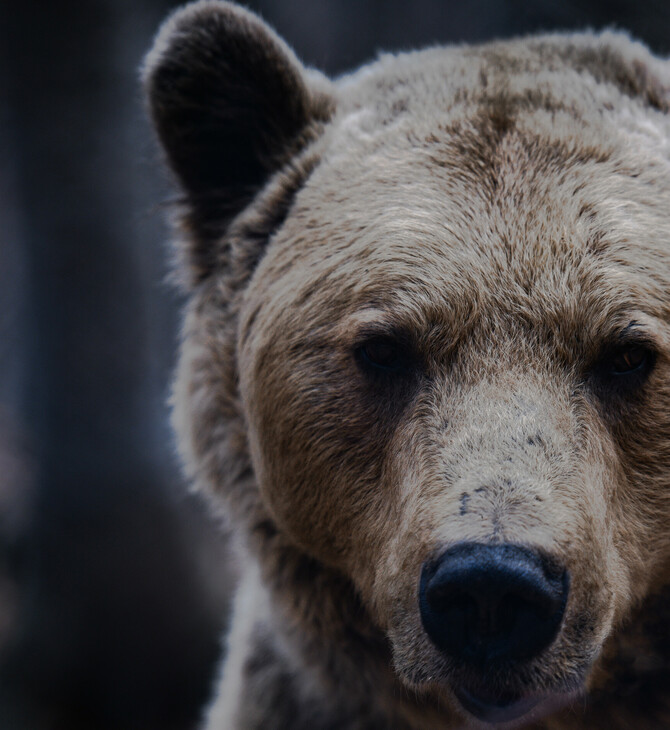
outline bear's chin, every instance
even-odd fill
[[[549,694],[545,693],[537,693],[525,694],[520,692],[504,693],[492,693],[483,688],[474,688],[459,687],[452,691],[461,709],[469,718],[473,718],[484,727],[493,725],[510,729],[523,726],[531,720],[538,720],[571,703],[575,698],[578,692]]]
[[[486,723],[508,723],[524,718],[546,699],[541,695],[530,695],[526,696],[516,693],[503,694],[493,693],[478,689],[472,690],[461,687],[454,690],[454,695],[463,709],[475,718]]]
[[[406,672],[400,675],[404,684],[408,684],[417,695],[426,698],[433,707],[451,707],[465,722],[464,727],[485,729],[493,727],[510,730],[527,726],[568,707],[585,694],[587,672],[579,672],[569,680],[565,679],[554,683],[547,679],[548,668],[534,672],[528,667],[517,674],[512,668],[507,672],[496,672],[494,676],[472,670],[458,671],[453,668],[433,671],[426,665],[420,670],[414,665],[411,680]]]

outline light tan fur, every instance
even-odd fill
[[[182,231],[192,281],[174,393],[174,422],[189,477],[221,505],[237,530],[244,580],[235,611],[222,689],[209,714],[208,730],[243,728],[453,728],[477,726],[452,696],[459,672],[434,646],[423,629],[416,599],[421,566],[439,548],[462,541],[524,544],[554,557],[570,570],[570,594],[561,629],[552,645],[503,683],[547,698],[520,725],[547,728],[658,728],[669,726],[670,637],[667,630],[670,537],[670,66],[621,33],[556,35],[387,56],[333,83],[303,67],[267,27],[247,12],[223,2],[199,2],[170,19],[144,69],[153,116],[173,167],[187,193]],[[303,100],[295,136],[273,149],[265,178],[208,239],[188,162],[175,161],[169,91],[156,92],[156,80],[179,35],[206,45],[219,16],[251,43],[255,36],[274,64],[288,63],[287,90]],[[354,354],[370,331],[404,334],[419,359],[410,383],[372,384]],[[597,378],[609,348],[632,323],[656,357],[648,377],[633,393],[611,393]]]

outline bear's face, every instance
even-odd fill
[[[580,688],[606,637],[648,590],[667,560],[670,407],[667,303],[641,252],[628,251],[628,234],[658,246],[658,218],[625,223],[626,233],[605,224],[643,202],[647,183],[618,172],[617,150],[582,151],[534,130],[532,121],[518,121],[490,149],[492,168],[472,171],[472,152],[459,137],[409,139],[392,129],[378,135],[372,152],[342,141],[351,122],[346,117],[329,132],[320,166],[301,190],[243,296],[238,343],[241,392],[249,424],[252,457],[262,496],[274,520],[304,551],[350,575],[378,623],[392,639],[396,670],[411,684],[454,682],[473,689],[501,683],[497,668],[485,673],[443,656],[423,630],[418,599],[422,565],[459,542],[526,545],[568,572],[570,585],[561,628],[553,644],[533,660],[505,673],[504,690],[510,693],[564,693]]]
[[[188,197],[187,228],[195,283],[177,394],[177,418],[195,474],[237,503],[232,509],[247,527],[268,522],[292,546],[351,581],[373,623],[391,643],[394,670],[405,684],[489,721],[511,721],[561,704],[590,681],[603,649],[641,601],[667,583],[670,507],[670,166],[667,91],[646,66],[652,57],[620,36],[600,45],[589,35],[387,58],[335,87],[301,69],[276,36],[245,12],[219,3],[199,3],[165,30],[147,74],[157,128]],[[249,141],[249,98],[245,98],[245,123],[221,136],[236,142],[202,157],[212,119],[196,135],[192,98],[207,85],[208,110],[240,90],[219,80],[253,63],[246,84],[270,84],[254,64],[263,53],[277,101],[296,97],[275,121],[264,98],[257,142]],[[256,50],[205,71],[199,51],[220,23],[219,45]],[[246,145],[255,155],[237,174],[252,177],[237,188],[232,180]],[[242,213],[236,217],[215,212],[224,193]],[[228,489],[225,482],[244,459],[239,483]]]

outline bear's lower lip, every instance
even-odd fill
[[[454,691],[457,698],[465,710],[479,720],[489,723],[509,722],[523,717],[541,702],[542,698],[538,696],[521,696],[508,694],[502,695],[489,695],[484,692],[472,692],[463,688],[459,688]]]

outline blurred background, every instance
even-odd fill
[[[166,405],[177,340],[180,296],[168,283],[166,204],[173,196],[145,117],[136,71],[161,19],[178,3],[162,0],[0,1],[0,730],[192,730],[208,694],[224,628],[234,571],[226,557],[225,539],[199,500],[187,494],[175,455]],[[373,57],[380,50],[406,49],[427,44],[483,40],[543,30],[610,26],[627,29],[665,56],[670,50],[670,0],[259,0],[248,5],[268,19],[307,63],[337,75]]]

